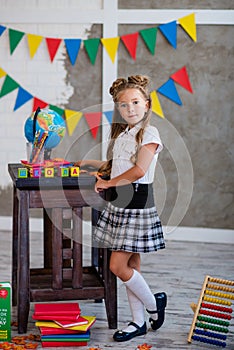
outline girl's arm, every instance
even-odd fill
[[[109,180],[104,180],[99,176],[97,174],[97,181],[95,187],[95,191],[97,192],[101,191],[110,187],[114,187],[119,186],[126,185],[135,181],[144,176],[150,165],[155,154],[155,152],[158,146],[158,144],[152,143],[142,146],[138,154],[138,156],[137,163],[131,168],[122,174],[116,177]]]
[[[106,161],[96,160],[89,160],[83,159],[85,160],[80,160],[74,163],[75,166],[84,167],[89,167],[87,166],[93,167],[97,169],[98,169],[106,163]]]

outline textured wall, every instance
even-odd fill
[[[183,103],[181,107],[159,95],[165,116],[164,120],[155,115],[152,116],[152,124],[159,128],[165,147],[160,156],[158,169],[155,177],[156,197],[163,224],[180,224],[186,226],[193,226],[227,228],[233,228],[233,137],[233,50],[234,26],[213,26],[197,25],[197,32],[198,40],[195,44],[182,29],[178,30],[178,47],[175,51],[158,32],[156,55],[151,55],[140,38],[137,51],[137,60],[133,61],[121,42],[118,53],[118,76],[126,76],[133,74],[146,74],[152,78],[152,90],[156,89],[168,79],[170,75],[183,66],[187,67],[194,94],[191,94],[178,85],[178,92]],[[66,82],[73,89],[73,93],[64,108],[86,111],[96,110],[101,101],[101,51],[100,49],[95,66],[91,65],[84,51],[79,52],[81,56],[74,68],[70,66],[69,60],[65,58]],[[90,134],[86,122],[82,119],[72,137],[56,150],[59,155],[63,154],[72,160],[81,158],[91,149],[91,156],[101,158],[101,132],[95,141]],[[121,8],[175,8],[175,1],[123,1],[119,1]],[[231,1],[222,1],[221,6],[219,1],[197,1],[195,5],[199,8],[231,8]],[[9,215],[10,192],[2,191],[0,195],[1,200],[0,215]],[[130,33],[147,27],[147,25],[119,25],[119,35]],[[101,37],[103,28],[99,25],[93,25],[89,37]],[[176,8],[193,8],[195,2],[187,1],[181,1]],[[193,175],[189,168],[192,163]],[[191,203],[187,202],[192,193]]]
[[[166,81],[172,73],[185,65],[187,69],[194,92],[192,94],[177,85],[178,92],[183,103],[181,107],[165,98],[160,96],[161,103],[166,119],[165,121],[155,115],[152,116],[152,123],[159,128],[165,147],[160,156],[160,164],[155,179],[157,204],[164,224],[176,225],[182,219],[181,224],[185,226],[217,227],[228,228],[233,227],[233,130],[233,59],[233,42],[234,28],[230,26],[197,26],[198,43],[194,43],[182,30],[178,30],[178,47],[175,51],[159,33],[157,40],[156,56],[152,56],[146,48],[144,43],[139,39],[136,62],[131,59],[124,46],[120,44],[118,55],[118,75],[125,77],[132,74],[146,74],[152,78],[152,90],[156,89]],[[86,108],[99,103],[101,70],[99,56],[95,68],[90,66],[89,70],[83,69],[86,65],[77,67],[77,72],[71,77],[69,71],[69,78],[76,92],[69,101],[70,106]],[[76,143],[71,150],[72,158],[80,158],[89,150],[94,148],[95,144],[89,132]],[[119,35],[130,33],[148,27],[144,25],[120,25],[119,30]],[[191,181],[187,181],[186,174],[190,166],[187,157],[183,165],[183,156],[187,149],[191,158],[193,173],[192,186]],[[176,202],[177,198],[183,191],[187,191],[187,198],[192,191],[192,198],[190,204],[184,202],[183,192],[180,199]],[[101,35],[99,26],[93,26],[91,36]],[[79,125],[75,139],[82,132],[85,126]],[[100,147],[93,154],[100,159]],[[172,213],[176,206],[176,211],[172,218]],[[96,145],[101,141],[97,138]]]

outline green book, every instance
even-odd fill
[[[11,286],[9,282],[0,282],[0,341],[11,341]]]

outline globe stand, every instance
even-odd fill
[[[50,160],[51,158],[51,151],[53,150],[49,149],[45,149],[44,152],[44,160]]]

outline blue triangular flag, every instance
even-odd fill
[[[168,22],[170,23],[163,24],[158,27],[162,33],[173,47],[176,49],[177,45],[177,22],[175,21],[171,21],[173,22]]]
[[[74,65],[76,61],[77,56],[79,52],[81,43],[81,39],[64,39],[65,44],[66,48],[68,54],[72,65]]]
[[[16,110],[31,99],[34,97],[28,92],[21,87],[19,87],[18,90],[18,92],[14,108],[14,112]]]
[[[113,112],[113,110],[109,111],[104,112],[104,114],[106,117],[109,123],[112,124]]]
[[[0,37],[4,31],[5,31],[6,27],[1,25],[0,26]]]
[[[161,93],[163,95],[179,105],[183,105],[182,104],[181,100],[177,92],[176,87],[174,81],[170,78],[167,82],[162,85],[158,90],[157,88],[157,92]]]

